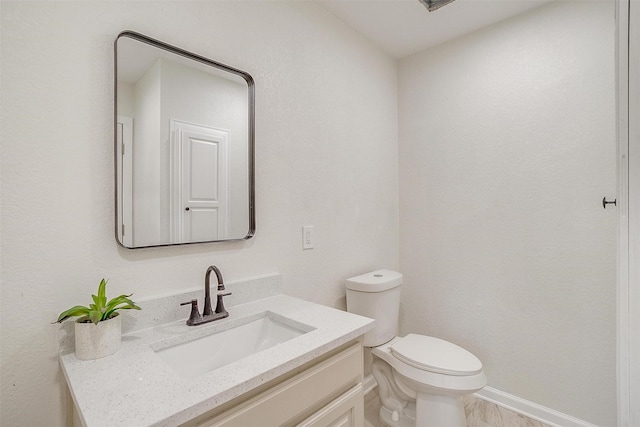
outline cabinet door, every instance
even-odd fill
[[[203,427],[256,427],[292,426],[297,420],[302,419],[325,402],[336,402],[330,400],[334,395],[345,396],[357,387],[361,388],[363,356],[361,343],[359,342],[350,347],[311,367],[297,375],[207,421],[198,420],[185,425]],[[360,392],[360,398],[363,407],[362,390]]]
[[[358,384],[342,395],[299,424],[298,427],[361,427],[364,423],[364,399],[363,395],[362,384]]]

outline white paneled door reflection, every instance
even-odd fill
[[[172,195],[171,199],[172,211],[172,236],[175,243],[219,240],[228,237],[228,151],[229,131],[172,120],[172,165]]]

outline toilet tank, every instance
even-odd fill
[[[403,278],[402,274],[391,270],[378,270],[348,279],[345,283],[346,289],[347,311],[374,319],[375,323],[374,328],[364,335],[364,346],[375,347],[389,341],[397,335],[400,303],[400,287]]]

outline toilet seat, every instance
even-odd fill
[[[400,359],[392,353],[391,348],[404,337],[395,337],[389,342],[379,346],[371,348],[373,355],[381,359],[390,365],[398,375],[404,379],[411,389],[420,392],[438,394],[438,395],[456,393],[461,394],[474,392],[486,386],[486,376],[482,370],[476,374],[466,375],[451,375],[434,372],[413,366]]]
[[[447,341],[433,337],[426,336],[415,334],[408,334],[408,335],[393,342],[389,347],[391,354],[402,362],[421,370],[447,375],[460,376],[466,376],[479,374],[482,370],[482,363],[476,356],[461,347]]]

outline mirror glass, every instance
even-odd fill
[[[136,33],[128,31],[120,34],[115,41],[115,90],[116,240],[124,247],[131,248],[246,239],[253,236],[255,229],[254,194],[254,85],[252,77],[244,72]]]

